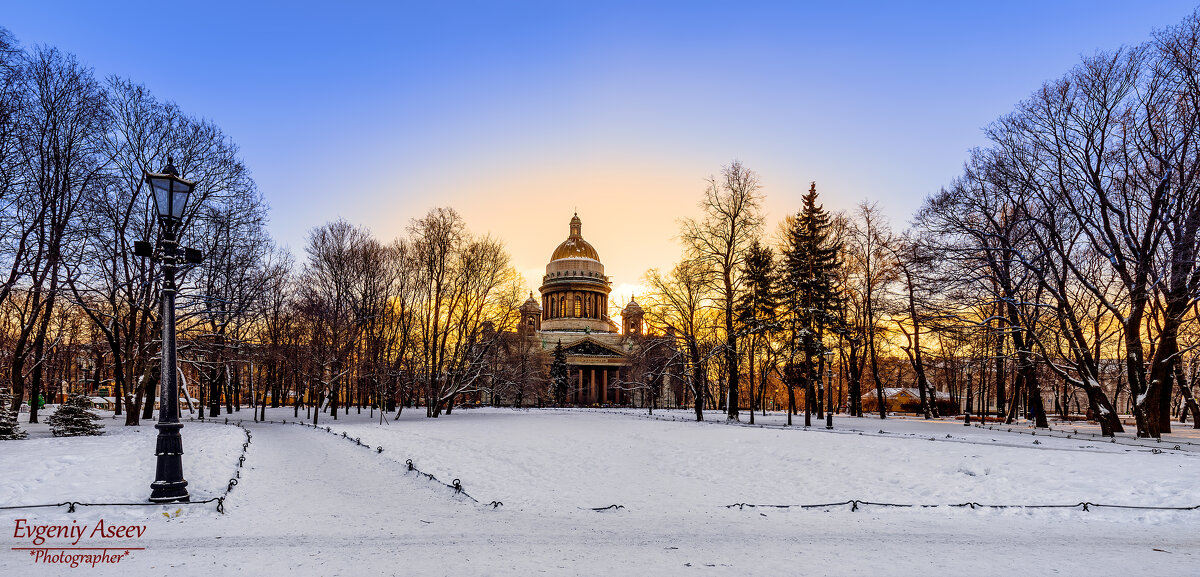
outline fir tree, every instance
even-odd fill
[[[568,387],[568,367],[566,361],[566,355],[560,339],[554,350],[551,368],[551,380],[553,388],[552,392],[559,406],[565,405]]]
[[[735,310],[740,327],[754,331],[762,331],[772,321],[778,306],[776,268],[773,249],[763,246],[756,240],[749,248],[743,266],[744,290],[737,303]]]
[[[750,401],[750,424],[754,423],[754,412],[762,400],[760,381],[766,377],[764,370],[756,376],[758,352],[768,347],[779,327],[775,319],[778,307],[778,283],[774,251],[768,246],[762,246],[756,239],[747,252],[743,266],[744,289],[735,307],[739,332],[746,333]]]
[[[17,414],[10,409],[12,401],[12,395],[7,392],[0,394],[0,440],[10,440],[23,439],[27,437],[27,433],[21,430],[17,421]]]
[[[103,426],[97,422],[101,418],[89,410],[92,404],[89,398],[81,394],[73,394],[64,402],[47,421],[54,436],[93,436],[102,434]]]
[[[823,339],[826,332],[838,326],[837,310],[842,305],[840,292],[835,282],[836,272],[841,265],[840,260],[841,246],[833,239],[829,214],[817,202],[815,181],[803,199],[803,207],[791,222],[784,252],[784,267],[782,297],[788,309],[797,368],[803,378],[806,389],[806,426],[810,425],[811,412],[815,406],[814,384],[820,373],[820,366],[814,367],[814,362],[821,363],[824,350]]]

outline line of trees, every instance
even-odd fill
[[[762,216],[763,187],[758,174],[736,161],[706,181],[698,217],[681,221],[681,260],[669,269],[646,272],[645,320],[653,338],[642,340],[624,384],[647,392],[635,398],[654,407],[667,381],[683,381],[685,401],[701,420],[707,407],[735,420],[773,409],[810,419],[830,411],[886,417],[900,389],[918,399],[908,409],[930,418],[959,412],[1047,426],[1049,416],[1095,419],[1107,435],[1124,430],[1121,413],[1130,414],[1139,435],[1154,437],[1170,431],[1172,416],[1197,418],[1200,196],[1200,16],[1195,15],[1139,46],[1094,55],[1036,92],[988,128],[989,145],[971,152],[961,174],[922,204],[908,229],[895,232],[877,206],[867,201],[846,212],[826,212],[813,183],[793,213],[772,229]],[[201,183],[187,213],[183,244],[201,249],[207,259],[180,275],[180,351],[186,403],[204,419],[248,407],[287,406],[311,419],[365,409],[384,415],[418,405],[435,418],[469,398],[519,406],[563,402],[566,361],[517,331],[525,288],[500,240],[471,233],[456,211],[441,207],[411,221],[403,237],[383,243],[365,229],[339,219],[311,230],[301,263],[274,245],[266,232],[266,207],[234,144],[213,123],[190,116],[127,79],[97,79],[73,57],[48,47],[23,48],[0,32],[0,375],[16,409],[26,400],[72,391],[107,392],[129,425],[151,417],[158,377],[158,269],[152,260],[132,256],[132,243],[156,239],[154,209],[141,187],[142,171],[160,168],[170,156],[185,177]]]
[[[516,400],[544,402],[548,393],[541,349],[504,337],[515,327],[523,283],[498,239],[471,234],[453,209],[437,209],[412,222],[405,237],[385,245],[365,229],[340,220],[312,229],[301,264],[274,246],[266,231],[267,208],[235,146],[214,123],[188,115],[131,80],[115,77],[99,79],[73,56],[49,47],[24,48],[0,28],[0,307],[0,388],[12,393],[11,411],[29,402],[29,422],[38,422],[40,405],[78,391],[115,398],[115,411],[130,426],[153,416],[160,365],[160,272],[154,260],[132,255],[133,242],[157,240],[157,218],[141,178],[171,161],[184,177],[199,182],[184,218],[182,245],[200,249],[205,259],[179,274],[178,318],[180,369],[188,410],[204,419],[249,407],[290,404],[314,418],[356,405],[395,411],[420,403],[432,418],[452,410],[457,398],[485,389]]]
[[[284,322],[298,332],[296,339],[266,338],[259,343],[274,352],[264,361],[271,372],[289,376],[271,381],[273,405],[291,397],[297,416],[301,405],[327,409],[335,419],[339,406],[348,411],[351,405],[377,407],[400,414],[405,406],[423,405],[429,418],[452,412],[456,399],[484,390],[520,398],[546,396],[544,386],[533,390],[525,381],[543,383],[541,357],[521,343],[506,342],[503,338],[516,328],[524,286],[501,242],[491,237],[471,234],[457,211],[440,207],[411,222],[407,236],[384,245],[366,230],[341,220],[313,229],[306,248],[308,259],[295,278],[295,290],[281,296],[281,313],[266,326]]]
[[[59,392],[61,382],[89,378],[110,391],[129,425],[151,415],[158,372],[156,333],[159,271],[154,262],[131,255],[133,242],[156,238],[154,209],[142,186],[143,170],[160,170],[170,156],[183,174],[200,181],[187,215],[183,243],[203,249],[211,258],[202,266],[184,273],[184,320],[188,325],[207,326],[208,355],[223,355],[224,340],[250,325],[249,311],[271,250],[263,228],[265,207],[234,145],[213,123],[184,114],[176,105],[156,99],[143,86],[119,77],[99,79],[73,56],[49,47],[21,48],[7,31],[0,30],[0,269],[0,354],[0,375],[13,396],[13,411],[27,398],[36,400]],[[31,402],[29,420],[37,423],[40,402]]]
[[[1124,430],[1119,411],[1131,412],[1139,436],[1157,437],[1171,429],[1172,414],[1196,423],[1200,289],[1200,15],[1193,15],[1145,44],[1090,56],[1061,78],[1047,83],[986,130],[991,145],[972,151],[960,177],[925,201],[907,231],[894,233],[875,205],[865,202],[850,212],[828,216],[816,204],[815,183],[795,215],[787,218],[773,237],[763,235],[757,175],[736,161],[710,182],[701,204],[703,219],[682,222],[683,260],[668,273],[651,270],[646,279],[653,288],[647,315],[660,329],[676,336],[683,369],[697,400],[736,419],[740,409],[761,410],[782,405],[796,413],[796,390],[803,394],[805,416],[831,409],[862,416],[864,398],[885,418],[888,387],[912,388],[919,398],[918,411],[932,418],[944,394],[968,411],[1009,420],[1025,416],[1047,427],[1046,394],[1062,419],[1080,413],[1099,423],[1106,436]],[[838,407],[822,407],[825,358],[837,358]]]
[[[1120,389],[1127,389],[1139,436],[1156,437],[1169,430],[1173,403],[1181,399],[1194,416],[1196,409],[1186,360],[1195,363],[1195,323],[1200,281],[1196,250],[1200,213],[1200,18],[1195,14],[1176,27],[1160,31],[1149,43],[1090,56],[1060,79],[1049,82],[988,129],[990,146],[973,152],[958,180],[930,200],[918,217],[931,244],[947,265],[956,268],[976,306],[992,306],[994,329],[1007,333],[1016,358],[1017,387],[1038,388],[1037,365],[1087,396],[1088,410],[1109,433],[1123,428],[1102,382],[1105,366],[1117,358],[1122,365]]]

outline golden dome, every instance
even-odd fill
[[[600,260],[597,252],[592,245],[582,238],[581,233],[581,221],[577,214],[570,220],[570,234],[568,238],[556,248],[551,257],[551,261],[568,258],[588,258],[598,261]]]

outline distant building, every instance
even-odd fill
[[[644,311],[633,297],[622,311],[620,328],[608,315],[611,282],[595,248],[583,238],[581,221],[576,213],[569,222],[569,236],[553,251],[540,287],[540,302],[532,294],[520,308],[521,319],[518,332],[523,337],[536,340],[549,359],[560,343],[566,354],[570,383],[566,402],[577,405],[614,405],[645,404],[645,387],[635,383],[636,353],[644,343]],[[669,379],[656,375],[657,385],[663,388],[658,400],[659,406],[673,406],[680,401],[674,398],[679,387]]]
[[[905,388],[884,388],[884,396],[887,412],[895,412],[921,413],[920,390],[912,387]],[[930,390],[926,394],[932,394],[940,415],[958,415],[958,403],[954,401],[949,393]],[[862,396],[862,406],[865,413],[878,412],[878,397],[876,391],[870,391]]]

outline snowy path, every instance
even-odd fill
[[[321,423],[385,448],[382,455],[323,432],[293,425],[247,424],[254,436],[241,482],[227,500],[225,516],[198,507],[169,522],[152,510],[145,513],[149,530],[141,550],[120,568],[79,569],[80,574],[171,575],[781,575],[897,575],[962,572],[974,575],[1012,574],[1117,575],[1148,565],[1156,575],[1188,575],[1200,564],[1200,516],[1111,513],[880,509],[784,510],[725,509],[721,504],[742,501],[752,487],[737,487],[713,459],[732,459],[750,441],[787,469],[761,464],[764,474],[789,478],[762,480],[771,494],[798,482],[788,500],[816,491],[799,476],[808,468],[820,475],[842,474],[829,494],[869,488],[885,494],[898,482],[919,483],[923,471],[890,470],[919,452],[964,446],[917,440],[827,436],[816,447],[798,447],[792,442],[815,438],[789,432],[662,423],[615,415],[569,415],[468,412],[439,420],[414,419],[383,426],[356,416]],[[1186,466],[1182,473],[1194,478],[1195,460],[1162,455],[1091,454],[981,446],[970,449],[1000,460],[1050,454],[1063,455],[1059,467],[1113,466],[1113,458]],[[895,478],[873,478],[869,469],[829,468],[823,452],[796,453],[825,446],[825,439],[875,453],[882,447],[901,447],[902,454],[864,456],[883,459]],[[479,500],[501,499],[507,504],[495,511],[455,496],[453,491],[404,471],[403,460],[409,457],[447,482],[456,473]],[[62,574],[0,551],[0,574]],[[620,495],[628,510],[596,513],[580,506],[608,504]],[[61,513],[39,513],[42,519],[61,522],[74,517]],[[127,511],[88,511],[80,517],[126,515]],[[603,484],[624,483],[619,492],[604,493]],[[1027,490],[1016,477],[995,480]],[[676,454],[691,443],[698,453]]]

